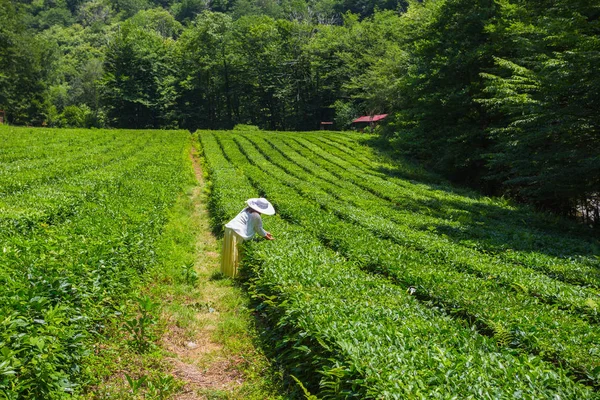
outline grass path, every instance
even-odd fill
[[[267,360],[256,346],[251,314],[246,305],[247,301],[245,294],[228,279],[223,279],[219,272],[219,243],[210,230],[210,221],[206,203],[205,181],[196,151],[190,154],[197,184],[189,194],[190,209],[188,226],[195,231],[195,258],[192,272],[184,273],[188,282],[184,283],[183,291],[176,290],[173,299],[163,311],[163,319],[168,323],[161,345],[173,356],[167,357],[173,373],[184,385],[182,389],[174,398],[179,399],[273,399],[278,397],[273,375]]]
[[[207,203],[206,184],[196,150],[193,146],[189,155],[195,181],[190,183],[188,191],[180,196],[172,210],[157,250],[161,266],[152,271],[140,295],[148,295],[158,306],[156,323],[149,327],[148,336],[155,343],[150,352],[138,353],[127,346],[127,335],[117,342],[113,340],[100,345],[101,350],[93,365],[99,380],[85,397],[92,399],[174,399],[181,400],[204,399],[287,399],[281,386],[280,373],[273,368],[258,346],[258,336],[245,292],[233,282],[220,274],[219,241],[211,232]],[[115,326],[113,337],[122,335],[122,327]],[[134,388],[127,378],[139,383],[139,388]]]

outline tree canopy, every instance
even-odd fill
[[[321,121],[335,121],[336,129],[345,129],[358,115],[384,113],[390,114],[380,132],[389,147],[421,162],[455,180],[566,214],[583,214],[591,221],[599,222],[600,162],[599,138],[600,98],[600,4],[587,0],[374,0],[90,0],[18,1],[0,0],[0,109],[5,109],[9,123],[63,127],[196,128],[230,128],[238,124],[250,124],[274,130],[317,130]]]

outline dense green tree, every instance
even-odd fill
[[[52,7],[54,8],[47,9],[40,12],[37,17],[32,24],[35,28],[40,29],[47,29],[51,27],[59,25],[62,26],[69,26],[73,24],[74,18],[70,10],[65,7]]]
[[[315,86],[310,64],[305,47],[311,37],[312,29],[310,25],[297,22],[277,20],[264,16],[257,18],[244,17],[235,21],[221,13],[203,12],[184,33],[179,41],[180,96],[178,108],[183,126],[191,128],[202,127],[230,127],[237,123],[249,123],[273,129],[306,129],[318,127],[314,117],[315,109]]]
[[[231,54],[231,39],[230,32],[232,24],[232,18],[224,14],[206,11],[198,16],[193,23],[184,32],[178,42],[177,55],[179,71],[178,86],[179,93],[178,102],[178,118],[182,126],[189,129],[194,129],[198,127],[216,128],[231,127],[234,121],[233,99],[234,93],[234,79],[236,64],[235,56]]]
[[[189,23],[195,19],[197,15],[201,14],[203,11],[208,10],[208,8],[205,0],[181,0],[173,4],[171,10],[176,19],[180,22],[185,24]]]
[[[497,69],[492,73],[485,74],[487,98],[480,101],[498,115],[491,132],[497,143],[492,152],[490,163],[496,175],[513,195],[546,208],[564,213],[574,213],[578,206],[586,207],[597,199],[600,186],[600,113],[600,78],[598,74],[600,62],[600,7],[597,3],[584,0],[570,1],[505,1],[499,2],[503,8],[502,16],[492,27],[496,41],[510,47],[504,58],[496,58]]]
[[[75,15],[82,4],[88,1],[89,0],[66,0],[66,5],[73,15]]]
[[[255,15],[258,16],[263,15],[275,18],[283,18],[283,11],[278,1],[274,0],[236,0],[232,8],[232,12],[235,19],[238,19],[247,16]]]
[[[244,17],[236,21],[233,31],[234,39],[234,51],[240,58],[241,95],[238,100],[243,112],[239,115],[243,122],[247,122],[271,129],[305,129],[309,126],[317,127],[310,108],[314,107],[312,100],[313,86],[309,60],[304,53],[304,49],[312,34],[310,25],[289,21],[277,20],[265,16],[257,18]]]
[[[121,19],[126,19],[132,17],[140,11],[151,8],[151,4],[149,0],[110,0],[113,5],[114,9],[120,14]]]
[[[20,11],[8,0],[0,0],[0,109],[6,110],[8,122],[20,124],[41,124],[45,119],[45,110],[47,106],[45,102],[46,89],[44,82],[49,71],[43,62],[48,54],[44,44],[37,40],[37,37],[26,31]]]
[[[343,27],[333,26],[323,27],[311,42],[310,47],[312,63],[319,82],[319,94],[323,105],[333,106],[338,127],[347,128],[355,117],[362,114],[372,115],[392,110],[398,93],[393,90],[393,81],[404,74],[404,70],[399,70],[398,59],[394,53],[400,52],[399,45],[404,36],[402,21],[394,12],[381,12],[359,23],[358,16],[351,14],[345,15]]]
[[[344,85],[351,76],[356,64],[360,58],[360,54],[349,41],[350,32],[354,24],[350,21],[357,22],[356,18],[347,18],[345,27],[333,25],[322,26],[307,46],[311,64],[311,69],[315,77],[315,90],[318,97],[317,102],[321,107],[317,112],[317,118],[321,121],[331,121],[335,119],[339,127],[346,128],[349,122],[360,112],[348,94],[344,89]]]
[[[183,26],[166,10],[159,8],[153,8],[155,9],[142,10],[130,19],[132,23],[142,28],[152,30],[158,33],[164,38],[170,38],[174,39],[177,38],[183,29]]]
[[[172,110],[175,100],[173,67],[172,62],[173,42],[169,39],[163,39],[156,31],[143,29],[130,22],[125,22],[107,48],[104,63],[105,74],[103,80],[102,92],[101,96],[108,114],[109,121],[111,125],[129,128],[150,128],[174,126]]]
[[[111,6],[103,0],[92,0],[80,4],[77,9],[76,16],[78,22],[85,27],[87,26],[102,25],[108,24],[114,12]]]
[[[404,16],[406,34],[402,44],[405,53],[401,61],[405,67],[400,69],[400,76],[396,85],[397,100],[394,105],[395,120],[393,125],[392,136],[399,149],[417,158],[457,180],[474,184],[482,182],[485,162],[484,154],[488,152],[489,142],[485,130],[488,123],[488,116],[476,100],[481,94],[483,83],[480,73],[493,65],[493,48],[486,27],[498,11],[494,0],[448,0],[426,2],[422,5],[415,2]]]
[[[81,25],[74,25],[67,28],[55,26],[40,34],[49,48],[53,49],[54,58],[45,60],[51,65],[51,72],[45,81],[48,88],[48,100],[50,104],[48,111],[47,124],[51,126],[64,126],[64,121],[61,115],[67,106],[73,111],[74,107],[84,109],[90,116],[83,119],[79,118],[72,119],[72,121],[85,121],[84,126],[102,126],[101,113],[98,96],[98,88],[99,81],[102,76],[102,67],[103,49],[93,46],[93,39]],[[96,118],[97,122],[91,123]],[[75,126],[73,122],[69,126]]]
[[[365,17],[373,15],[376,10],[386,10],[405,11],[408,6],[408,2],[405,0],[339,0],[335,3],[334,10],[342,14],[349,12]]]

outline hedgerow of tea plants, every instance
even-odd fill
[[[269,179],[265,172],[276,175],[279,186],[268,193],[279,201],[282,214],[289,206],[285,201],[295,197],[301,197],[302,205],[291,203],[295,210],[288,215],[304,225],[327,244],[371,271],[388,275],[407,287],[414,287],[418,294],[479,325],[481,329],[496,337],[499,344],[519,348],[524,347],[536,354],[541,354],[550,361],[564,363],[584,380],[597,384],[599,359],[588,355],[599,354],[599,334],[595,327],[576,317],[566,314],[539,300],[534,291],[528,292],[527,286],[520,290],[507,289],[494,275],[474,275],[462,265],[464,261],[459,258],[449,268],[444,266],[452,247],[434,246],[435,251],[425,248],[418,251],[377,238],[372,232],[394,236],[394,228],[385,233],[386,222],[373,223],[372,209],[358,210],[343,203],[321,191],[316,182],[306,183],[302,180],[294,180],[251,147],[240,145],[249,161],[263,167],[263,172],[253,172],[252,176],[261,176],[257,184],[262,185]],[[362,221],[358,228],[344,220],[344,216],[355,221]],[[296,191],[290,189],[287,185],[295,186]],[[555,287],[561,288],[560,281]],[[331,211],[326,214],[323,209]]]
[[[467,319],[451,301],[459,295],[451,290],[441,291],[436,299],[430,292],[444,288],[449,280],[472,276],[452,268],[442,269],[438,275],[443,281],[425,280],[418,274],[414,286],[393,275],[379,261],[377,254],[382,253],[397,265],[409,262],[415,275],[421,263],[432,264],[433,254],[424,254],[381,237],[341,214],[342,197],[332,195],[317,178],[318,171],[310,178],[308,164],[295,164],[273,145],[281,137],[303,143],[308,140],[320,141],[315,135],[257,134],[200,132],[200,136],[211,177],[214,208],[222,211],[216,215],[215,225],[223,224],[237,213],[247,197],[263,194],[273,202],[282,219],[270,217],[265,223],[277,239],[272,242],[251,242],[246,245],[243,276],[251,294],[256,301],[256,312],[268,321],[269,327],[264,333],[277,360],[312,392],[323,398],[491,398],[509,397],[542,398],[566,397],[594,398],[594,392],[572,379],[594,379],[542,360],[556,361],[534,347],[511,347],[511,343],[501,344],[501,332],[483,331],[489,325],[477,324],[477,315]],[[501,297],[513,298],[516,294],[494,280],[493,285],[483,285],[481,291],[462,294],[466,305],[495,292]],[[353,194],[340,178],[336,187],[349,199]],[[531,300],[527,310],[533,318],[542,302]],[[556,310],[556,315],[571,317],[565,310]],[[581,320],[592,332],[595,326]],[[513,332],[509,331],[506,337],[512,341]],[[431,276],[426,267],[422,275]]]
[[[0,340],[0,397],[11,399],[31,398],[40,399],[68,398],[80,392],[87,379],[86,360],[93,350],[93,345],[110,321],[120,317],[123,302],[131,296],[147,270],[156,265],[155,242],[166,220],[168,210],[189,178],[186,161],[189,149],[189,134],[182,131],[53,130],[0,127],[0,140],[3,144],[0,154]]]

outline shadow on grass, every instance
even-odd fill
[[[437,174],[427,170],[417,163],[402,157],[391,149],[386,141],[378,136],[374,135],[369,135],[358,139],[358,143],[370,148],[377,159],[387,164],[374,169],[374,171],[384,174],[390,177],[427,184],[443,184],[446,182],[444,178]]]
[[[210,275],[209,280],[210,281],[220,281],[228,278],[227,277],[227,276],[220,271],[215,271]]]
[[[441,223],[432,224],[425,222],[414,228],[433,232],[445,236],[458,243],[469,242],[470,246],[493,252],[512,250],[545,254],[553,257],[566,258],[586,257],[590,263],[600,269],[600,232],[584,225],[560,216],[535,210],[530,206],[517,204],[502,198],[490,198],[469,188],[453,186],[441,177],[396,154],[378,137],[369,136],[358,141],[370,147],[380,159],[388,165],[375,170],[384,175],[386,180],[400,179],[405,181],[407,195],[393,198],[391,207],[399,211],[410,211],[416,215],[421,214],[439,219]],[[411,184],[419,191],[417,197],[410,190]]]

